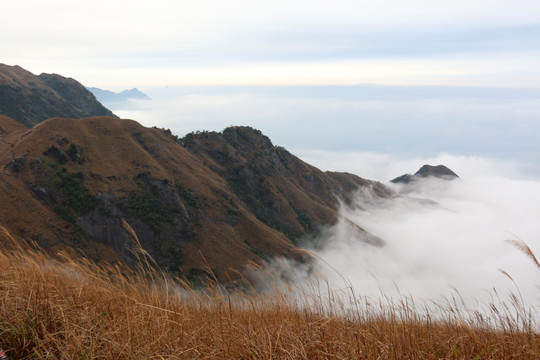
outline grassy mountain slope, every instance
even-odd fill
[[[0,63],[0,114],[6,115],[23,124],[30,127],[52,117],[60,117],[81,118],[91,116],[115,116],[112,112],[101,105],[92,93],[74,79],[64,77],[54,74],[42,74],[37,76],[18,66],[11,66]]]
[[[322,224],[332,224],[337,220],[338,196],[350,199],[355,184],[373,187],[383,195],[386,190],[382,185],[345,174],[330,175],[306,164],[282,148],[273,146],[269,139],[254,129],[239,127],[226,129],[223,133],[190,134],[183,139],[178,139],[165,130],[144,127],[134,121],[103,117],[95,117],[78,120],[58,118],[50,119],[30,129],[17,127],[5,135],[0,145],[0,166],[2,170],[0,186],[0,201],[10,205],[0,208],[0,223],[16,236],[34,241],[52,251],[67,248],[80,249],[92,258],[110,261],[134,262],[132,254],[133,241],[121,224],[125,218],[137,234],[144,249],[166,270],[195,279],[203,275],[208,267],[225,281],[251,261],[259,263],[277,255],[302,258],[293,242],[299,237],[312,233]],[[8,127],[14,122],[3,117],[0,128]]]
[[[26,127],[20,123],[6,116],[0,114],[0,136],[2,136],[10,133],[17,130],[26,129]]]
[[[361,186],[371,187],[381,196],[391,196],[389,190],[380,183],[366,180],[351,174],[326,173],[304,162],[281,147],[273,145],[271,141],[259,131],[248,127],[229,127],[221,133],[207,132],[187,135],[182,142],[188,149],[203,159],[215,173],[224,178],[235,193],[262,222],[283,233],[292,240],[315,230],[318,224],[333,224],[337,221],[338,199],[350,201],[352,194]]]

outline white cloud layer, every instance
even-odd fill
[[[354,239],[341,228],[343,224],[336,226],[325,240],[327,246],[315,252],[325,261],[319,263],[318,270],[327,276],[335,287],[345,286],[342,276],[353,285],[357,294],[377,298],[381,291],[390,296],[399,297],[399,293],[427,300],[451,296],[453,286],[457,289],[470,305],[477,299],[485,304],[490,298],[488,292],[495,288],[502,297],[517,292],[514,284],[497,270],[502,268],[513,277],[528,304],[536,306],[539,296],[540,272],[527,257],[503,241],[519,238],[527,242],[536,254],[540,254],[540,245],[538,217],[540,213],[540,181],[520,180],[492,176],[488,177],[465,177],[457,181],[430,180],[418,183],[402,197],[396,199],[375,201],[370,196],[367,203],[362,192],[358,196],[357,200],[364,210],[343,209],[342,214],[388,242],[384,247],[378,248],[363,244],[360,239]]]
[[[540,270],[527,256],[505,241],[521,239],[526,242],[536,255],[540,254],[539,226],[537,219],[540,209],[540,181],[510,179],[500,176],[478,177],[449,181],[434,179],[423,180],[411,186],[393,187],[402,195],[392,199],[377,199],[366,191],[358,193],[355,208],[344,207],[340,214],[346,219],[353,221],[386,241],[385,247],[377,247],[367,244],[357,232],[352,232],[348,221],[342,221],[323,232],[316,240],[307,239],[305,247],[315,254],[315,265],[295,264],[280,258],[267,267],[266,271],[293,280],[297,286],[324,300],[328,291],[346,300],[345,308],[352,293],[362,303],[365,297],[373,304],[390,299],[397,304],[406,297],[421,306],[425,303],[432,308],[432,301],[440,305],[457,298],[453,308],[462,308],[462,300],[468,310],[490,311],[489,304],[494,303],[502,312],[501,301],[513,308],[511,294],[515,295],[524,308],[536,307],[540,298]],[[322,285],[314,286],[314,279],[323,279]],[[260,284],[264,290],[265,280],[262,276]]]

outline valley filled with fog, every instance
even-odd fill
[[[540,135],[538,89],[457,88],[447,87],[392,87],[360,86],[249,87],[186,87],[141,89],[153,100],[138,100],[112,110],[121,117],[135,119],[144,125],[167,128],[180,137],[191,131],[205,130],[220,131],[229,125],[247,125],[259,129],[277,145],[283,146],[305,161],[324,170],[351,172],[362,177],[380,181],[393,188],[398,196],[391,199],[377,199],[365,192],[357,194],[356,206],[341,208],[343,218],[351,220],[386,242],[384,247],[374,247],[351,235],[345,221],[322,232],[324,246],[312,249],[320,259],[315,269],[338,289],[350,283],[358,295],[371,297],[408,295],[423,299],[437,299],[450,296],[457,290],[467,303],[484,302],[497,294],[504,299],[511,293],[521,292],[525,302],[533,305],[539,296],[540,271],[527,257],[504,240],[522,239],[540,256],[540,148],[537,141]],[[423,164],[446,165],[461,177],[453,181],[429,179],[406,185],[390,184],[389,180],[406,173],[416,172]],[[505,270],[514,279],[515,284],[499,270]],[[303,279],[302,267],[298,267],[298,278]]]
[[[381,293],[398,298],[400,294],[425,299],[438,299],[449,296],[455,287],[469,304],[479,301],[485,304],[494,294],[493,287],[505,300],[510,293],[518,293],[515,284],[498,269],[506,271],[515,281],[526,302],[533,305],[539,296],[540,271],[529,258],[505,241],[522,239],[535,251],[540,250],[538,215],[540,211],[540,182],[499,177],[471,177],[449,181],[437,179],[420,180],[411,185],[400,185],[395,188],[402,195],[394,199],[378,199],[365,192],[357,194],[357,209],[343,208],[341,214],[387,242],[384,247],[374,247],[349,234],[345,221],[339,224],[326,233],[325,246],[315,251],[324,262],[319,263],[319,270],[330,278],[333,284],[343,283],[342,275],[352,284],[358,293],[377,298]]]

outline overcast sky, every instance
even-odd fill
[[[127,86],[217,84],[349,84],[368,83],[398,85],[479,85],[520,87],[529,86],[538,87],[540,83],[540,3],[535,0],[462,0],[448,1],[414,0],[405,1],[391,0],[374,1],[352,0],[322,1],[305,0],[239,1],[172,0],[136,1],[19,0],[3,3],[0,27],[0,43],[2,47],[2,63],[21,65],[34,73],[54,72],[73,77],[90,86],[120,89]]]
[[[324,170],[340,170],[383,181],[417,169],[425,163],[445,163],[463,178],[463,184],[434,194],[420,194],[441,201],[441,208],[426,208],[403,201],[367,214],[351,212],[348,216],[389,242],[383,253],[370,254],[338,237],[321,255],[348,268],[344,273],[355,281],[365,278],[364,268],[370,268],[383,284],[397,281],[408,290],[430,295],[423,283],[448,287],[448,282],[465,289],[494,286],[497,265],[513,273],[525,259],[504,260],[509,249],[501,244],[508,232],[520,236],[539,252],[538,203],[540,192],[540,6],[539,0],[375,0],[286,0],[215,1],[197,0],[92,0],[19,0],[3,2],[0,26],[1,63],[21,66],[34,73],[55,73],[74,78],[88,86],[117,91],[137,87],[153,98],[112,109],[120,116],[134,119],[146,126],[168,127],[178,136],[194,130],[221,130],[228,125],[250,125],[263,131],[277,145],[281,145]],[[485,247],[497,252],[491,259],[477,256]],[[476,263],[483,267],[473,282],[467,283]],[[463,267],[451,277],[447,268]],[[466,257],[458,252],[461,248],[469,249]],[[528,268],[520,272],[527,278]]]

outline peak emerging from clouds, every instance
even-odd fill
[[[421,167],[414,175],[409,174],[405,174],[396,178],[390,181],[393,183],[402,183],[407,184],[423,178],[433,177],[448,180],[452,180],[460,177],[454,172],[444,165],[440,165],[434,166],[426,164]]]

